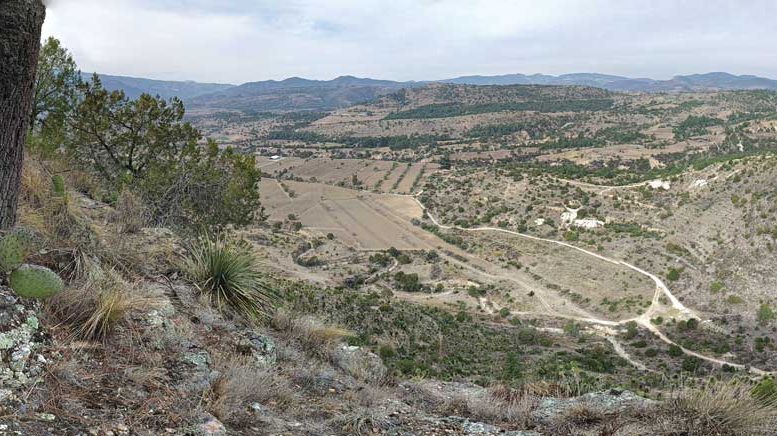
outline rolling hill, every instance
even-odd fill
[[[226,90],[234,87],[236,85],[226,84],[202,83],[191,81],[167,81],[121,76],[108,75],[100,74],[100,78],[105,88],[109,90],[123,90],[128,97],[132,98],[136,98],[142,94],[147,93],[153,95],[158,95],[164,98],[178,97],[185,100],[193,98],[202,95]],[[82,73],[83,77],[87,80],[91,78],[91,74]]]
[[[329,110],[347,107],[383,96],[401,89],[416,88],[432,83],[438,83],[485,86],[490,85],[540,85],[596,87],[617,92],[633,92],[660,93],[766,89],[777,90],[777,80],[749,75],[736,75],[720,72],[677,76],[667,80],[658,80],[647,78],[637,78],[591,73],[566,74],[557,76],[538,74],[529,75],[515,74],[492,76],[466,76],[435,81],[413,81],[403,82],[343,76],[330,80],[313,80],[295,77],[279,81],[274,80],[251,82],[239,85],[199,83],[191,81],[179,82],[105,75],[101,76],[104,86],[109,89],[123,89],[129,97],[134,98],[145,92],[166,98],[177,96],[185,100],[189,108],[202,111],[217,110],[285,111],[296,110]]]

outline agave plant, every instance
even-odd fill
[[[251,318],[266,318],[271,314],[277,295],[276,291],[266,284],[266,275],[257,268],[257,259],[252,249],[246,242],[221,234],[202,236],[189,247],[189,253],[183,263],[183,270],[187,277],[203,294],[207,294],[213,303],[220,309],[229,307]]]

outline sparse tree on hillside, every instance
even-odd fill
[[[40,46],[41,27],[45,17],[45,8],[41,0],[1,0],[0,6],[0,229],[8,228],[14,225],[15,221],[23,158],[23,148],[29,128],[29,122],[36,68]]]
[[[220,149],[212,139],[204,146],[199,143],[201,132],[183,121],[184,105],[177,97],[169,101],[145,94],[134,100],[128,99],[122,91],[105,91],[96,74],[92,80],[80,85],[81,101],[71,117],[68,149],[76,161],[100,174],[108,187],[116,191],[129,187],[138,192],[149,207],[152,220],[158,224],[179,224],[189,226],[245,225],[262,216],[259,200],[258,184],[261,178],[253,156],[241,154],[232,149]]]
[[[177,97],[167,101],[161,98],[143,94],[136,100],[129,100],[122,91],[107,91],[103,87],[96,73],[92,80],[79,86],[83,96],[74,114],[71,126],[73,133],[70,150],[77,159],[94,167],[108,182],[115,183],[126,179],[143,178],[152,164],[181,162],[196,146],[201,134],[188,123],[183,123],[184,109],[183,103]]]
[[[70,54],[61,44],[59,40],[49,37],[41,49],[36,78],[30,120],[30,126],[34,135],[34,142],[46,148],[58,147],[64,142],[65,126],[69,116],[77,105],[78,88],[81,83],[81,76],[75,62]]]

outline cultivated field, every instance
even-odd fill
[[[263,197],[263,204],[268,212],[270,221],[282,221],[293,215],[301,222],[306,230],[321,236],[331,233],[348,245],[364,250],[383,250],[393,247],[404,250],[411,250],[427,248],[426,244],[415,234],[419,232],[409,224],[409,219],[422,217],[421,207],[411,198],[398,196],[374,194],[317,183],[286,181],[282,182],[295,194],[293,198],[288,195],[277,180],[263,179],[261,186]],[[386,216],[386,209],[408,221],[403,225]]]
[[[284,157],[278,160],[272,160],[266,157],[257,157],[257,165],[265,175],[276,178],[307,181],[314,183],[321,183],[367,190],[374,190],[386,193],[409,193],[413,185],[420,186],[440,165],[434,164],[418,163],[414,164],[368,159],[339,159],[317,158],[303,159],[296,157]]]

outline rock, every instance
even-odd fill
[[[209,354],[205,350],[197,352],[188,352],[183,355],[183,360],[192,365],[198,368],[208,367],[210,360]]]
[[[374,383],[379,382],[385,378],[388,372],[380,357],[371,352],[364,350],[359,347],[344,345],[337,349],[334,355],[334,359],[337,366],[358,380],[370,383]]]
[[[36,413],[35,416],[36,419],[43,422],[52,422],[56,420],[56,416],[50,413]]]
[[[493,435],[516,436],[541,436],[541,434],[531,431],[505,431],[495,426],[480,422],[471,421],[467,418],[455,416],[451,416],[435,420],[441,425],[449,426],[452,425],[461,429],[463,435]]]
[[[260,414],[264,414],[268,413],[269,409],[265,406],[259,403],[255,402],[250,405],[251,410],[256,413]]]
[[[277,361],[277,357],[276,346],[273,340],[267,336],[252,333],[249,337],[242,338],[238,344],[238,349],[243,353],[252,355],[260,365],[267,366],[273,366]]]
[[[541,400],[537,408],[532,414],[533,419],[537,422],[545,424],[551,423],[554,418],[562,414],[569,408],[580,405],[585,405],[607,411],[616,411],[625,409],[631,407],[642,407],[653,403],[653,401],[636,395],[630,391],[624,391],[614,389],[607,391],[590,393],[577,397],[567,399],[553,398],[545,398]]]
[[[217,436],[226,435],[227,433],[225,426],[217,419],[213,416],[209,414],[205,414],[203,420],[202,424],[199,425],[200,434]]]
[[[9,389],[0,389],[0,403],[7,401],[10,401],[14,399],[14,392]]]

